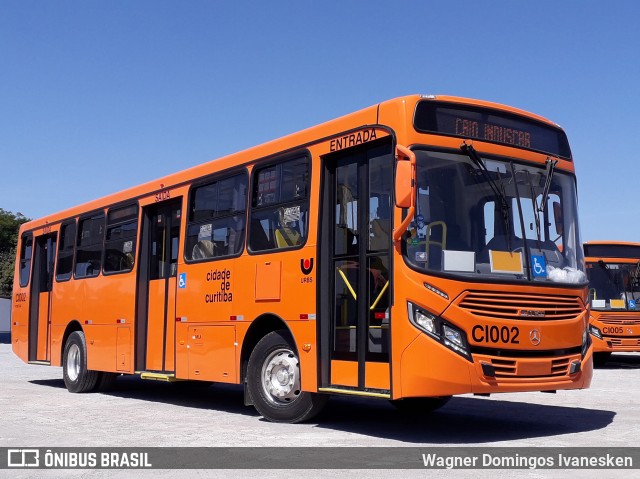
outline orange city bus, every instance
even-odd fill
[[[590,332],[593,337],[594,358],[595,364],[605,364],[613,352],[640,352],[640,243],[609,241],[588,241],[583,246],[589,283],[589,299],[591,304],[590,317]]]
[[[415,95],[394,99],[247,150],[24,224],[20,231],[13,300],[12,343],[14,352],[27,363],[62,366],[65,384],[72,393],[105,389],[119,374],[139,374],[143,379],[200,381],[244,384],[245,400],[271,421],[300,422],[317,414],[330,394],[355,395],[389,399],[402,410],[427,411],[443,405],[452,395],[587,388],[592,377],[592,350],[588,328],[586,273],[579,234],[574,166],[566,135],[556,124],[536,115],[502,105],[456,97]]]

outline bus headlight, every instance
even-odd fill
[[[602,339],[602,334],[600,330],[596,326],[590,325],[589,326],[589,330],[591,334],[599,339]]]
[[[465,333],[461,330],[437,316],[418,307],[408,301],[408,315],[412,324],[422,331],[448,348],[470,360],[472,360]]]
[[[428,332],[432,334],[437,334],[436,329],[436,318],[431,314],[416,310],[415,315],[415,320],[418,325],[423,329]]]
[[[591,337],[589,333],[589,327],[586,328],[583,334],[582,343],[581,354],[583,358],[586,354],[588,350],[592,343]]]

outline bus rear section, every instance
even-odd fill
[[[583,244],[589,279],[590,323],[590,332],[594,345],[594,359],[597,364],[605,364],[614,352],[640,352],[640,244],[636,243],[611,241],[590,241]]]

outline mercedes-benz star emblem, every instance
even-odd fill
[[[529,334],[531,343],[535,346],[539,345],[541,341],[541,334],[539,330],[537,329],[532,329]]]

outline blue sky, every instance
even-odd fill
[[[227,2],[219,1],[53,1],[3,0],[0,9],[0,207],[32,217],[45,215],[263,142],[397,96],[415,93],[451,94],[505,103],[538,113],[560,124],[568,132],[577,167],[582,239],[640,240],[636,142],[639,133],[640,81],[640,2],[634,1],[364,1]]]

